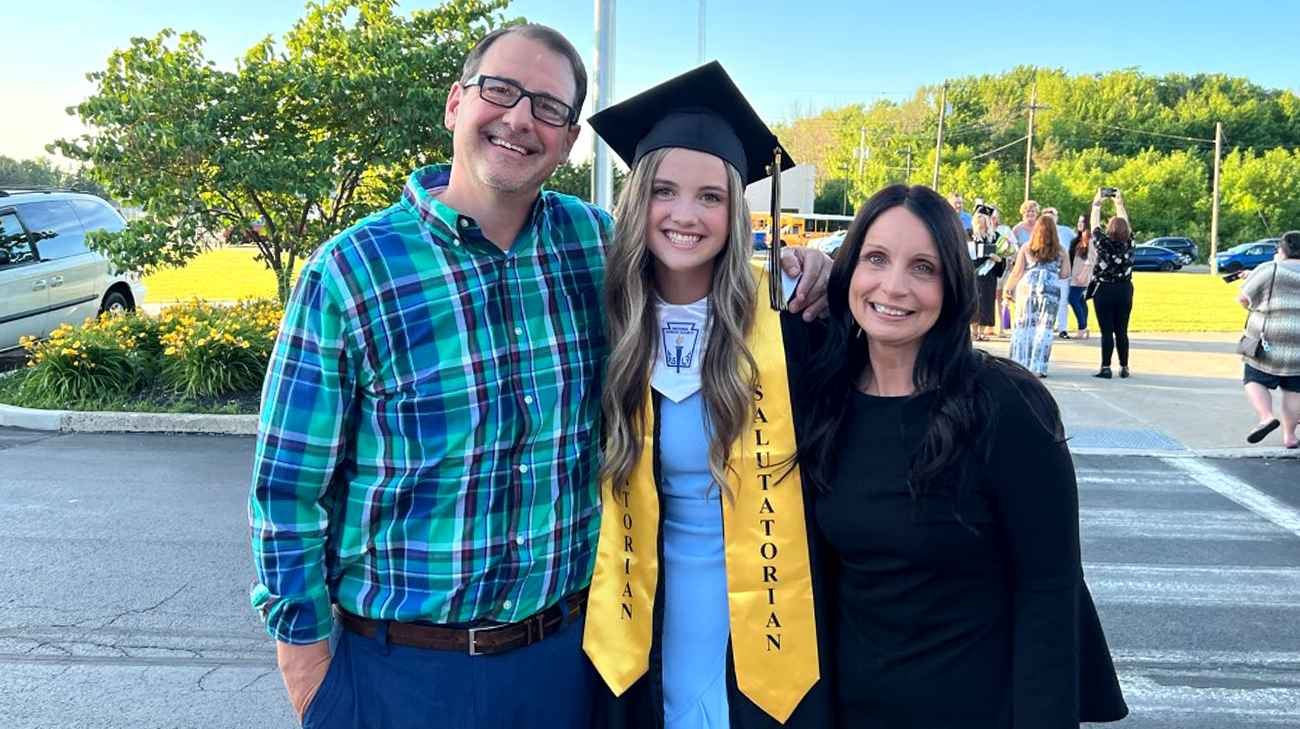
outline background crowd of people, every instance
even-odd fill
[[[1000,224],[998,208],[977,199],[973,213],[965,213],[963,195],[952,192],[947,199],[967,227],[968,249],[976,277],[977,309],[971,320],[971,335],[977,342],[1010,335],[1010,358],[1041,377],[1046,377],[1054,339],[1090,338],[1088,299],[1092,299],[1102,337],[1100,369],[1093,376],[1112,379],[1111,359],[1118,350],[1120,377],[1128,378],[1128,326],[1133,304],[1132,275],[1134,242],[1121,192],[1116,188],[1099,188],[1089,212],[1078,216],[1075,227],[1062,224],[1062,216],[1056,208],[1042,208],[1036,200],[1026,200],[1019,208],[1021,220],[1011,227]],[[1102,228],[1102,209],[1106,199],[1114,202],[1114,213]],[[1072,310],[1077,325],[1073,335],[1069,331],[1069,315]]]

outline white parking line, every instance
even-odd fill
[[[1204,460],[1162,457],[1162,461],[1175,468],[1182,470],[1203,485],[1246,508],[1252,512],[1300,537],[1300,511],[1256,489],[1242,481],[1221,471]]]

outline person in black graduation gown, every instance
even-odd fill
[[[828,291],[830,318],[826,341],[802,377],[811,430],[800,441],[800,463],[817,490],[816,521],[834,555],[834,693],[838,726],[859,729],[1055,729],[1123,718],[1127,713],[1103,633],[1081,572],[1076,482],[1057,407],[1047,390],[1024,368],[972,348],[968,326],[976,299],[961,222],[944,200],[929,188],[894,185],[875,194],[859,211],[835,262]]]
[[[597,726],[684,729],[817,728],[830,726],[829,635],[822,627],[821,561],[808,497],[791,465],[797,450],[798,415],[789,394],[814,335],[799,316],[776,310],[782,297],[765,290],[774,272],[751,260],[750,225],[744,186],[769,175],[778,141],[716,62],[681,75],[590,118],[590,125],[632,169],[615,211],[617,231],[608,251],[605,303],[610,349],[602,401],[605,424],[602,531],[588,605],[584,647],[607,687],[598,699]],[[781,581],[760,585],[763,601],[744,579],[768,574]],[[765,424],[759,438],[753,437],[760,417]]]

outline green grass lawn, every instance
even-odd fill
[[[1240,332],[1247,312],[1235,300],[1240,286],[1236,283],[1224,283],[1221,278],[1204,273],[1172,273],[1140,272],[1134,274],[1134,307],[1130,324],[1130,332]],[[1094,322],[1092,330],[1098,332]]]
[[[1134,275],[1135,301],[1130,330],[1136,332],[1171,332],[1186,331],[1233,332],[1241,330],[1246,312],[1235,301],[1237,285],[1224,283],[1220,278],[1201,273],[1143,273]],[[147,301],[157,303],[187,301],[197,298],[209,301],[229,301],[254,297],[275,298],[275,282],[271,272],[261,263],[253,260],[254,250],[246,248],[221,248],[204,253],[182,269],[167,269],[146,277]]]
[[[147,303],[183,302],[198,299],[209,301],[234,301],[247,298],[276,298],[275,277],[262,262],[253,260],[257,250],[250,248],[219,248],[205,252],[180,269],[171,268],[161,270],[145,277]]]

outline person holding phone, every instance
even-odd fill
[[[1120,190],[1114,187],[1103,187],[1098,190],[1092,203],[1090,218],[1093,244],[1089,253],[1089,261],[1093,270],[1090,288],[1093,292],[1094,308],[1098,325],[1102,333],[1102,349],[1101,368],[1093,377],[1108,379],[1113,377],[1111,368],[1112,354],[1117,351],[1121,378],[1129,377],[1129,350],[1128,327],[1133,305],[1132,269],[1133,265],[1133,238],[1128,216]],[[1103,229],[1101,225],[1102,203],[1105,198],[1113,198],[1115,213]]]

